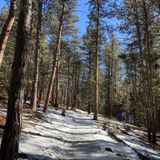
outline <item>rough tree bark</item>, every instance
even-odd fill
[[[8,18],[6,21],[6,23],[4,24],[0,38],[0,66],[1,66],[3,59],[4,53],[7,43],[9,36],[15,20],[16,8],[17,8],[16,4],[16,0],[11,0],[10,4],[10,8]]]
[[[20,2],[20,6],[21,10],[20,10],[18,23],[17,34],[15,51],[12,69],[11,77],[11,81],[9,93],[8,108],[7,113],[7,117],[5,129],[3,135],[1,146],[0,157],[1,160],[16,160],[18,157],[19,142],[19,138],[21,133],[21,117],[23,102],[23,96],[22,98],[23,92],[23,88],[24,70],[27,51],[28,38],[30,34],[30,26],[31,12],[32,0],[21,0]]]

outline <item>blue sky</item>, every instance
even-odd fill
[[[76,10],[76,14],[77,14],[79,18],[79,22],[76,24],[78,25],[76,25],[79,30],[79,36],[83,36],[81,35],[85,34],[87,25],[88,19],[87,15],[89,14],[88,7],[88,0],[79,0],[78,6]],[[115,26],[118,22],[116,19],[111,19],[106,21],[109,21],[107,22]],[[7,5],[6,4],[5,0],[0,0],[0,10],[3,6]],[[117,38],[119,39],[123,37],[124,37],[123,35],[118,32],[116,32]]]
[[[79,27],[79,34],[82,35],[86,32],[87,23],[88,19],[87,16],[89,12],[88,9],[88,3],[87,5],[88,0],[81,0],[81,1],[78,5],[78,7],[76,11],[77,11],[77,15],[79,16],[79,22],[77,24],[78,29]]]
[[[6,4],[4,0],[0,0],[0,9]]]
[[[78,8],[76,10],[77,14],[79,17],[79,23],[78,21],[77,26],[79,29],[79,35],[83,35],[85,33],[88,19],[87,17],[88,13],[88,6],[87,4],[88,0],[81,0],[79,4],[78,3]],[[0,0],[0,10],[3,6],[7,5],[6,4],[5,0]]]

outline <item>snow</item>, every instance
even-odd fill
[[[49,115],[43,117],[43,122],[32,122],[29,127],[23,130],[23,132],[32,134],[30,136],[22,133],[20,147],[20,152],[30,155],[33,158],[42,157],[39,155],[43,155],[43,159],[45,157],[55,159],[86,159],[101,160],[106,159],[110,160],[114,159],[119,160],[127,158],[135,159],[139,159],[136,153],[131,149],[123,144],[120,144],[113,139],[107,135],[107,133],[100,128],[95,121],[93,121],[91,116],[89,116],[85,113],[81,114],[82,113],[77,113],[73,111],[67,111],[66,115],[65,117],[61,116],[61,112],[59,109],[58,111],[54,110],[49,110]],[[113,152],[106,151],[105,147],[111,148]]]
[[[125,141],[129,145],[119,142],[110,136],[107,131],[102,130],[102,126],[97,122],[92,120],[92,115],[88,115],[86,112],[80,111],[76,112],[72,111],[66,111],[66,115],[64,118],[61,114],[62,110],[49,109],[49,113],[45,116],[40,109],[36,116],[29,113],[24,113],[23,120],[28,126],[22,130],[20,141],[20,153],[26,156],[20,159],[31,160],[53,160],[62,159],[85,160],[139,160],[137,153],[131,148],[137,148],[139,144],[136,141],[127,140],[132,138],[122,134],[115,131],[118,136]],[[157,158],[159,154],[155,151],[150,153],[150,154],[155,156]],[[117,126],[117,124],[113,123],[113,127],[110,123],[111,128],[114,129],[114,125]],[[122,127],[121,122],[118,126]],[[148,152],[152,151],[154,150],[149,149]]]
[[[131,125],[127,124],[121,122],[121,123],[116,121],[110,120],[109,120],[107,121],[108,125],[107,129],[110,130],[112,130],[118,139],[119,138],[121,140],[130,147],[134,150],[145,156],[146,156],[150,159],[156,160],[160,160],[160,154],[158,150],[157,151],[150,146],[147,142],[145,134],[147,134],[143,131],[135,129],[135,127]],[[125,129],[129,127],[129,130]]]

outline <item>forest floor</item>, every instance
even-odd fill
[[[23,127],[20,142],[20,160],[65,160],[69,159],[76,160],[143,160],[147,160],[151,159],[156,160],[160,159],[160,154],[158,148],[154,147],[147,143],[145,136],[146,133],[134,126],[100,117],[99,121],[92,121],[92,115],[88,115],[86,112],[78,110],[76,111],[66,111],[65,117],[61,115],[62,110],[49,109],[49,113],[45,116],[40,108],[39,111],[35,114],[25,111],[23,117]],[[0,108],[0,115],[1,113],[3,118],[6,114],[6,109]],[[0,131],[0,139],[1,139],[3,128]]]

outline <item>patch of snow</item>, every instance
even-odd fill
[[[24,113],[23,120],[24,123],[27,123],[27,128],[22,129],[22,132],[20,140],[20,153],[27,155],[27,158],[21,158],[24,160],[48,160],[61,159],[84,160],[139,160],[137,153],[130,147],[122,143],[117,141],[108,135],[106,131],[102,130],[102,127],[94,121],[92,120],[92,116],[83,111],[73,112],[75,111],[66,111],[65,117],[61,115],[62,110],[49,109],[49,113],[45,116],[42,112],[42,109],[39,109],[38,113],[34,116],[28,113]],[[124,140],[130,145],[136,145],[131,147],[137,147],[138,143],[134,143],[137,141],[132,141],[132,137],[128,137],[122,134],[118,134],[119,137]],[[118,124],[110,124],[113,130],[116,126],[123,128],[122,123],[118,122]],[[153,153],[157,155],[156,151],[151,153]]]

